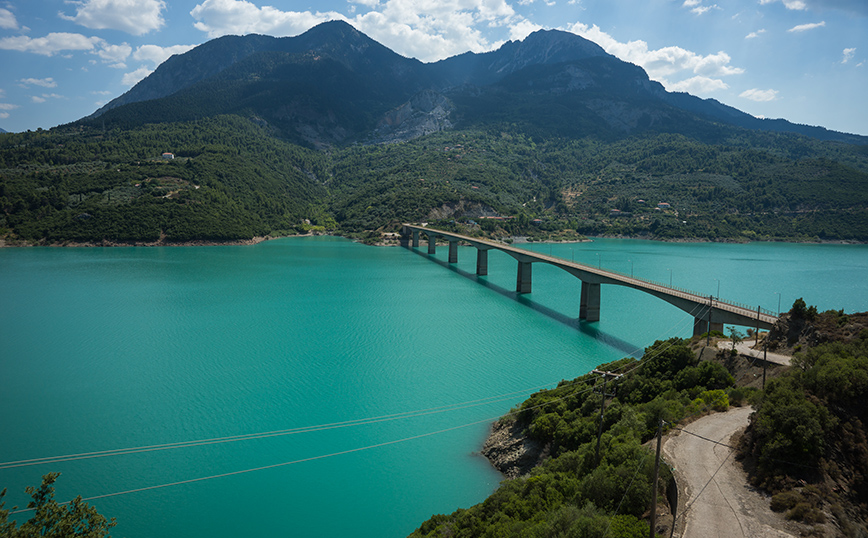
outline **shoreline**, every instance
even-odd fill
[[[385,240],[369,243],[339,234],[319,233],[310,232],[305,234],[274,236],[267,235],[235,240],[193,240],[173,242],[162,239],[150,242],[144,241],[116,241],[104,240],[99,242],[85,241],[81,242],[75,241],[47,243],[29,243],[25,241],[15,241],[10,243],[6,238],[0,238],[0,248],[28,248],[37,247],[70,248],[115,247],[174,247],[207,246],[239,246],[254,245],[270,240],[291,237],[306,237],[332,235],[371,246],[400,246],[400,240]],[[780,243],[828,245],[864,245],[868,243],[856,240],[835,240],[801,241],[782,239],[774,239],[747,241],[731,238],[708,239],[704,238],[677,238],[657,239],[644,236],[603,235],[572,240],[550,240],[528,241],[526,236],[512,236],[510,244],[549,244],[590,243],[597,239],[624,239],[665,243],[717,243],[736,244],[759,243]]]

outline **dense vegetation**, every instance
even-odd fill
[[[818,312],[814,307],[806,308],[803,301],[797,301],[789,315],[788,322],[803,328],[798,332],[827,340],[796,353],[791,370],[769,383],[742,447],[743,454],[756,464],[751,478],[758,485],[773,493],[772,508],[786,513],[789,518],[813,522],[825,521],[827,511],[833,514],[845,536],[864,536],[868,502],[868,408],[864,405],[868,394],[868,315],[847,315],[839,311]]]
[[[603,415],[601,455],[598,463],[596,451],[601,394],[593,389],[600,376],[589,374],[536,394],[515,409],[506,419],[523,424],[527,435],[545,445],[550,457],[527,476],[503,482],[498,490],[481,504],[449,515],[438,515],[423,524],[412,536],[494,537],[499,536],[553,537],[558,536],[593,537],[643,537],[649,534],[648,522],[640,520],[650,505],[654,455],[641,444],[654,436],[661,419],[671,423],[712,409],[727,409],[731,399],[740,404],[745,398],[745,392],[733,387],[733,379],[721,364],[710,362],[698,363],[687,341],[675,338],[656,342],[646,350],[641,362],[628,358],[601,366],[603,370],[624,373],[620,380],[608,383],[606,392],[618,391]],[[659,494],[669,481],[664,467]]]
[[[110,520],[98,513],[96,509],[83,502],[80,496],[68,503],[61,505],[54,498],[54,483],[61,473],[50,473],[43,476],[43,481],[40,487],[27,487],[25,492],[33,498],[28,504],[28,509],[32,509],[32,516],[19,526],[15,520],[10,521],[9,517],[16,508],[6,509],[3,500],[6,490],[0,491],[0,538],[71,538],[75,537],[102,538],[109,536],[110,529],[116,525],[115,519]]]
[[[196,122],[148,126],[129,131],[107,131],[92,129],[64,129],[3,135],[0,139],[0,227],[12,231],[13,237],[31,241],[63,242],[74,241],[156,241],[165,236],[170,241],[245,239],[282,230],[294,230],[304,219],[322,213],[317,208],[324,200],[325,190],[316,177],[325,173],[319,154],[262,135],[260,127],[236,117],[222,117]],[[173,152],[175,159],[162,159],[163,152]]]
[[[616,140],[530,136],[510,123],[436,133],[404,143],[312,150],[277,139],[267,125],[232,115],[194,121],[151,124],[125,129],[79,124],[43,131],[0,135],[0,237],[31,242],[151,241],[231,240],[308,231],[313,228],[351,235],[377,230],[396,231],[400,221],[453,223],[470,232],[501,236],[572,231],[587,235],[623,235],[665,239],[753,240],[758,239],[868,241],[868,149],[837,142],[823,142],[794,135],[732,130],[727,139],[712,145],[684,135],[649,134]],[[174,153],[174,160],[161,159],[162,152]],[[512,217],[494,221],[484,217]]]

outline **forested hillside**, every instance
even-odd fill
[[[314,227],[348,235],[383,229],[394,231],[401,221],[437,221],[496,236],[550,233],[568,229],[587,235],[627,235],[660,239],[743,240],[868,240],[868,148],[793,135],[736,131],[721,143],[709,144],[679,134],[650,134],[615,140],[532,136],[509,124],[435,133],[403,143],[354,146],[317,152],[276,138],[268,125],[230,115],[194,121],[151,124],[129,129],[105,129],[95,125],[72,125],[45,131],[0,135],[0,232],[8,242],[148,242],[217,241],[304,232]]]
[[[64,129],[3,135],[0,144],[0,228],[7,239],[52,243],[98,241],[121,242],[186,241],[199,240],[212,241],[246,239],[271,233],[295,233],[304,219],[321,215],[326,192],[320,180],[327,172],[320,154],[264,136],[258,126],[237,117],[219,117],[196,122],[153,125],[130,130]],[[164,158],[162,153],[171,153],[173,158]]]
[[[666,420],[665,430],[685,417],[729,408],[731,398],[739,405],[745,402],[746,392],[734,386],[733,378],[722,365],[712,362],[698,362],[687,341],[676,338],[657,342],[645,350],[643,360],[625,359],[601,366],[601,370],[624,374],[617,386],[617,397],[606,408],[602,428],[599,430],[600,397],[597,375],[590,373],[574,380],[561,382],[557,388],[538,392],[502,420],[517,422],[526,435],[546,446],[548,457],[528,475],[506,481],[483,503],[446,515],[436,515],[421,525],[411,536],[416,537],[585,536],[589,537],[636,538],[649,536],[649,524],[643,518],[650,507],[654,464],[653,452],[641,445],[655,435],[661,419]],[[662,465],[658,494],[664,498],[671,473]],[[599,460],[596,452],[598,430],[602,432]]]

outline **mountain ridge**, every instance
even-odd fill
[[[639,66],[621,61],[587,39],[561,30],[538,30],[521,41],[509,41],[496,50],[483,53],[468,52],[429,64],[403,57],[342,21],[329,21],[296,36],[280,38],[258,35],[220,37],[166,61],[136,86],[81,121],[122,117],[131,122],[169,121],[180,107],[179,98],[188,104],[181,118],[199,117],[192,110],[200,107],[213,113],[238,113],[273,125],[280,136],[318,149],[341,144],[404,141],[430,132],[430,128],[445,129],[467,124],[468,117],[479,124],[501,121],[531,125],[541,123],[530,106],[522,116],[522,105],[530,95],[549,95],[550,106],[569,116],[581,129],[553,130],[553,134],[586,135],[622,136],[661,129],[720,140],[731,127],[796,133],[820,139],[868,145],[868,137],[836,132],[824,128],[757,118],[713,99],[704,99],[684,93],[668,92]],[[215,89],[233,68],[240,93],[270,95],[263,103],[248,97],[243,111],[236,101],[218,110],[207,103],[215,97],[201,88]],[[297,81],[288,81],[277,68],[267,80],[254,70],[239,74],[252,56],[281,53],[285,69],[310,82],[303,89]],[[431,100],[431,91],[452,103],[438,108],[439,117],[401,113],[421,91]],[[383,138],[380,127],[401,116],[410,122]],[[343,66],[345,72],[336,77],[337,66],[326,77],[315,66],[317,60]],[[147,101],[152,103],[133,112],[112,113],[119,108]],[[280,106],[275,99],[281,93],[288,104]],[[479,111],[494,108],[494,114],[487,118]],[[346,85],[340,92],[329,86],[338,83]]]

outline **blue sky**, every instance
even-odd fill
[[[540,28],[568,30],[594,41],[619,58],[641,66],[668,89],[715,99],[759,117],[778,118],[868,136],[868,0],[707,0],[323,0],[317,1],[211,0],[0,0],[0,127],[10,132],[52,127],[86,116],[151,73],[165,58],[222,35],[257,33],[278,36],[295,36],[325,20],[342,19],[398,53],[428,62],[469,51],[480,52],[496,48],[508,40],[517,40]]]

